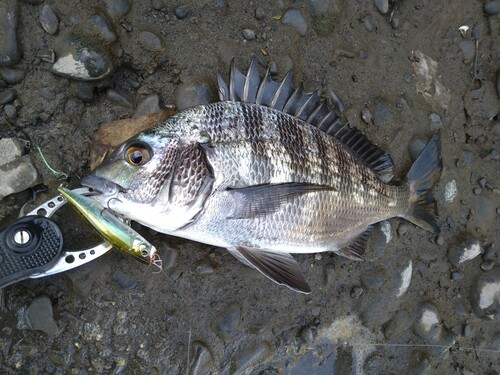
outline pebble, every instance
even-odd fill
[[[391,117],[390,104],[382,98],[379,98],[375,100],[375,102],[373,116],[373,123],[378,126],[381,126],[390,121]]]
[[[430,126],[431,130],[435,132],[436,131],[440,129],[443,129],[443,125],[441,117],[437,114],[435,113],[431,113],[429,116],[429,118],[431,122]]]
[[[405,310],[397,310],[394,315],[384,326],[383,333],[386,339],[391,340],[397,339],[404,335],[408,328],[408,324],[411,320],[409,313]]]
[[[9,66],[18,62],[21,56],[21,52],[18,43],[17,32],[18,24],[19,8],[16,0],[2,0],[0,3],[0,66]]]
[[[217,319],[214,324],[214,328],[216,333],[224,338],[228,338],[238,330],[240,324],[241,316],[241,310],[240,305],[236,303],[232,303],[223,311]]]
[[[249,347],[241,352],[236,354],[234,358],[235,366],[235,373],[243,373],[243,370],[251,366],[255,365],[258,361],[271,355],[272,353],[272,347],[270,343],[266,341],[264,341]]]
[[[373,269],[363,273],[361,276],[361,281],[366,288],[371,289],[379,289],[383,284],[385,280],[385,278],[384,271],[380,269]]]
[[[308,26],[306,21],[302,13],[299,9],[291,8],[286,11],[281,19],[282,24],[292,26],[301,36],[305,36],[307,34]]]
[[[374,0],[374,3],[376,7],[381,14],[387,14],[389,10],[389,1],[387,0]]]
[[[170,3],[170,1],[168,0],[152,0],[151,4],[155,10],[163,10],[161,9],[167,8]]]
[[[495,265],[495,262],[491,261],[485,261],[481,263],[480,268],[484,271],[489,271],[493,269]]]
[[[481,274],[475,282],[471,292],[471,299],[474,310],[478,316],[485,319],[498,320],[500,317],[500,268],[495,269]]]
[[[23,150],[19,141],[15,138],[0,138],[0,154],[2,157],[0,162],[0,166],[11,162],[17,158],[22,156]]]
[[[121,23],[121,25],[127,32],[131,32],[133,30],[132,25],[130,22],[125,21]]]
[[[57,16],[50,6],[46,4],[41,8],[39,18],[39,22],[42,27],[47,33],[52,35],[56,33],[59,27],[59,20]]]
[[[15,106],[10,104],[6,104],[4,109],[6,116],[10,119],[15,119],[17,116],[17,111]]]
[[[443,246],[444,244],[444,239],[443,235],[439,234],[435,239],[435,243],[439,246]]]
[[[407,73],[403,75],[403,80],[407,83],[411,83],[413,79],[413,76],[411,74]]]
[[[40,178],[36,169],[31,160],[30,155],[25,155],[20,157],[19,157],[7,164],[0,165],[0,181],[3,181],[0,185],[0,199],[12,194],[25,190],[40,183]]]
[[[145,115],[157,113],[161,111],[160,104],[160,97],[156,94],[151,94],[146,97],[139,102],[134,112],[133,117],[137,117]]]
[[[497,255],[495,250],[493,246],[489,245],[485,250],[483,254],[483,260],[486,261],[493,261],[496,259]],[[1,147],[0,149],[1,150]],[[1,152],[0,153],[1,155]]]
[[[89,83],[81,81],[74,81],[70,83],[70,91],[73,93],[80,99],[85,103],[89,103],[93,101],[94,99],[94,87]]]
[[[426,302],[424,303],[420,303],[417,308],[417,320],[413,326],[413,332],[422,339],[434,341],[439,341],[441,334],[443,328],[436,308],[433,304]]]
[[[26,311],[26,316],[28,324],[29,329],[43,331],[48,335],[53,336],[58,333],[59,329],[53,317],[53,312],[52,303],[48,296],[41,296],[34,299],[29,306]]]
[[[17,97],[17,93],[15,89],[9,89],[6,89],[0,92],[0,105],[3,105],[11,102]]]
[[[485,3],[484,6],[484,12],[488,15],[494,15],[500,12],[500,0],[493,0],[495,1],[490,1]]]
[[[358,286],[354,286],[351,290],[350,294],[351,298],[356,300],[360,298],[364,291],[364,290],[362,287]]]
[[[243,35],[246,40],[251,40],[255,39],[256,36],[254,31],[250,29],[244,29],[242,32]]]
[[[205,344],[199,341],[194,341],[192,344],[194,354],[190,374],[195,375],[204,375],[210,373],[214,365],[214,361],[213,356],[211,352]]]
[[[142,47],[149,51],[153,52],[157,52],[162,50],[163,49],[162,45],[161,40],[158,36],[151,32],[147,31],[141,31],[138,36],[138,40]]]
[[[215,272],[215,268],[213,264],[211,262],[207,261],[200,261],[196,266],[196,273],[199,275],[207,275]]]
[[[455,180],[451,180],[446,183],[445,187],[444,198],[446,203],[452,203],[455,199],[458,191],[456,182]]]
[[[125,107],[131,108],[132,106],[131,102],[123,95],[115,90],[113,89],[109,89],[106,91],[106,95],[107,99],[114,103],[122,106]]]
[[[401,223],[400,223],[397,229],[397,233],[399,237],[403,237],[411,228],[412,227],[408,224],[403,222]]]
[[[116,271],[113,275],[112,279],[114,283],[118,286],[123,289],[132,289],[136,287],[137,285],[137,281],[131,276],[124,273],[120,271]]]
[[[466,150],[463,151],[464,160],[467,166],[468,167],[470,168],[472,166],[474,157],[474,153],[470,151]]]
[[[53,50],[51,49],[46,48],[38,50],[36,56],[42,61],[46,62],[51,63],[51,64],[55,62],[55,54]]]
[[[100,80],[109,76],[113,70],[113,65],[110,56],[93,43],[87,40],[77,37],[69,37],[63,42],[61,50],[58,54],[59,57],[49,70],[54,73],[68,78],[89,81]]]
[[[458,267],[463,264],[463,263],[474,259],[482,253],[482,248],[478,240],[474,239],[467,239],[458,244],[452,245],[448,251],[448,258],[451,263],[456,267]]]
[[[98,12],[90,16],[90,22],[94,27],[96,31],[98,36],[106,42],[111,43],[117,40],[117,37],[112,27],[110,22],[104,14]]]
[[[373,29],[373,22],[372,18],[370,14],[366,14],[362,19],[362,21],[366,30],[369,32],[371,32]]]
[[[464,53],[464,64],[468,64],[474,61],[475,53],[476,53],[475,46],[475,42],[472,40],[464,40],[459,43],[460,50],[461,48],[463,55]]]
[[[397,17],[393,17],[391,21],[391,26],[393,29],[397,29],[399,27],[400,23],[400,19]]]
[[[409,153],[412,160],[416,160],[426,145],[427,142],[423,139],[419,137],[415,137],[410,141],[409,146]]]
[[[367,124],[371,124],[372,122],[372,114],[368,108],[363,108],[361,112],[361,116],[363,121]]]
[[[178,111],[198,105],[211,103],[217,99],[217,93],[212,80],[204,77],[197,77],[179,85],[176,89],[174,95],[174,101]]]
[[[3,67],[5,68],[0,68],[0,77],[1,77],[3,81],[10,85],[14,85],[20,82],[25,79],[25,74],[24,70],[16,68]]]
[[[104,0],[107,12],[112,18],[120,18],[124,16],[129,12],[131,3],[131,0]]]
[[[179,19],[182,20],[189,16],[191,13],[191,9],[189,6],[185,5],[178,5],[180,6],[176,6],[173,11],[175,16]]]
[[[463,278],[463,274],[460,272],[452,272],[450,277],[452,281],[453,280],[458,281],[458,280],[462,280]]]
[[[276,76],[279,72],[279,69],[277,63],[275,61],[271,61],[269,64],[269,71],[272,76]]]
[[[259,7],[258,6],[255,10],[255,18],[258,20],[263,20],[265,16],[265,13],[263,9]]]

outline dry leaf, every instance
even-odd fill
[[[168,109],[154,114],[150,114],[138,117],[118,120],[103,124],[94,134],[92,145],[90,152],[90,166],[91,170],[95,169],[113,149],[134,135],[160,122],[164,119],[174,114],[176,111]]]

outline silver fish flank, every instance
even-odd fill
[[[433,189],[442,171],[439,135],[433,136],[400,185],[392,183],[393,163],[388,154],[374,145],[358,130],[342,123],[339,112],[343,108],[339,100],[332,110],[320,98],[317,90],[311,94],[304,92],[303,87],[293,88],[290,73],[280,82],[272,81],[268,70],[262,80],[257,72],[256,60],[252,59],[246,77],[232,65],[229,86],[219,77],[220,102],[198,106],[184,110],[130,139],[117,148],[82,184],[102,193],[94,198],[116,212],[160,232],[228,249],[237,259],[261,272],[273,281],[305,294],[311,291],[299,266],[291,254],[332,251],[354,260],[361,260],[373,224],[394,217],[402,217],[429,231],[437,232],[439,228]],[[107,192],[112,184],[119,186],[112,195]]]

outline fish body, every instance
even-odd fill
[[[139,234],[95,200],[80,194],[75,193],[68,189],[63,187],[59,187],[58,191],[83,218],[87,220],[98,233],[102,237],[116,248],[124,252],[132,255],[148,263],[153,263],[157,257],[157,249]]]
[[[441,172],[440,146],[438,136],[433,137],[407,175],[408,182],[400,185],[390,184],[394,167],[389,155],[368,141],[361,132],[342,123],[339,116],[340,101],[332,111],[319,98],[318,93],[306,94],[301,86],[294,90],[289,74],[280,83],[270,79],[269,71],[261,81],[253,59],[246,77],[232,66],[229,86],[219,77],[220,102],[186,109],[130,139],[120,146],[89,176],[83,179],[81,183],[104,193],[96,197],[113,210],[160,232],[226,248],[242,262],[255,268],[274,281],[306,294],[310,289],[298,265],[290,254],[332,251],[355,260],[361,260],[372,224],[396,216],[403,217],[428,230],[438,230],[436,204],[432,197],[432,189],[438,180]],[[105,194],[102,185],[116,184],[117,195]]]

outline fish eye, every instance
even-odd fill
[[[152,154],[150,148],[142,144],[133,144],[128,147],[125,151],[125,160],[130,164],[134,166],[141,166],[145,164],[151,160]]]

